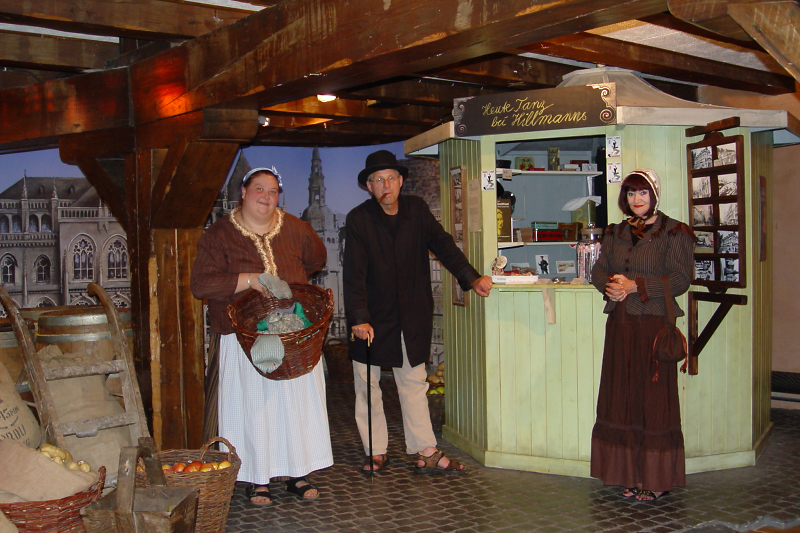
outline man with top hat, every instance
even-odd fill
[[[359,185],[369,191],[372,197],[347,214],[343,275],[346,318],[351,331],[349,352],[353,362],[356,397],[356,420],[367,458],[361,471],[368,474],[380,471],[387,466],[388,433],[382,403],[379,382],[381,367],[392,367],[400,399],[407,455],[415,455],[417,474],[463,474],[464,466],[448,458],[438,449],[429,414],[425,364],[429,358],[433,324],[433,304],[429,256],[429,251],[451,272],[465,291],[472,289],[480,296],[487,297],[492,287],[491,277],[479,275],[450,236],[433,216],[424,200],[416,196],[400,194],[404,180],[408,179],[408,168],[398,164],[395,155],[385,149],[368,155],[364,169],[358,175]],[[369,425],[368,402],[371,406],[373,446],[368,445]],[[367,382],[370,389],[370,403],[367,398]],[[366,364],[369,349],[370,367]]]

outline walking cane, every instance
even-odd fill
[[[370,339],[368,334],[366,341],[367,343],[366,355],[367,375],[367,398],[368,420],[368,437],[369,459],[370,470],[369,475],[374,477],[373,452],[372,427],[371,404],[371,356]]]

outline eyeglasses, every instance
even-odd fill
[[[383,183],[391,184],[397,181],[400,177],[401,176],[395,175],[384,178],[369,179],[370,183],[379,185]]]

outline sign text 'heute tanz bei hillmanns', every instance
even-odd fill
[[[601,84],[565,87],[454,99],[454,111],[455,131],[457,136],[472,136],[585,127],[600,126],[616,123],[616,85],[612,82]]]

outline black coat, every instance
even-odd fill
[[[457,279],[465,292],[480,276],[438,221],[433,216],[424,200],[416,196],[401,195],[394,229],[390,226],[389,219],[375,199],[371,198],[355,208],[347,216],[343,272],[345,309],[348,326],[369,323],[374,329],[375,337],[371,347],[371,364],[384,366],[401,367],[403,363],[401,339],[403,333],[410,364],[416,366],[429,360],[432,332],[433,302],[430,273],[429,250]],[[356,339],[349,344],[350,357],[356,361],[366,364],[366,341]]]

